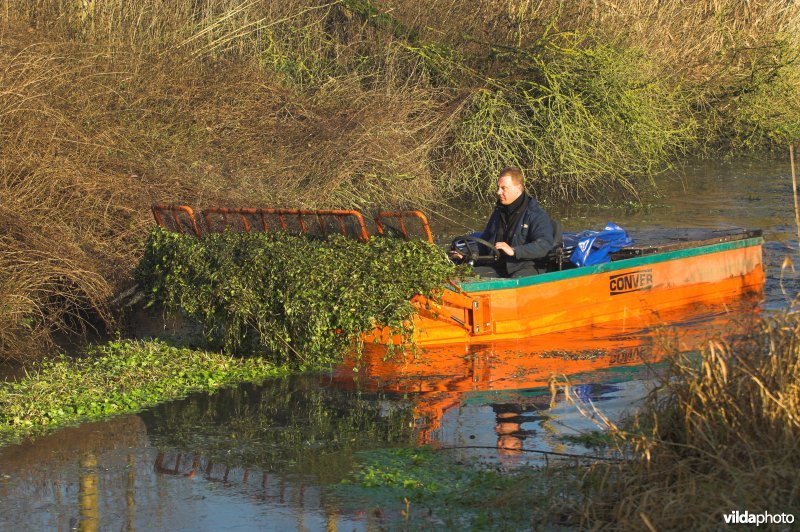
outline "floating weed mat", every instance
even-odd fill
[[[413,333],[410,320],[415,311],[408,300],[416,294],[429,294],[455,272],[455,267],[443,251],[427,242],[374,238],[364,244],[338,235],[323,240],[280,233],[215,233],[200,239],[156,228],[151,231],[136,276],[152,303],[162,305],[169,312],[180,312],[200,323],[211,345],[232,352],[245,350],[266,351],[279,360],[309,366],[335,361],[358,340],[360,334],[385,325],[409,340]]]
[[[502,471],[479,466],[467,460],[453,458],[446,450],[438,452],[428,447],[385,449],[358,453],[359,465],[350,477],[331,489],[332,495],[347,505],[371,507],[380,529],[506,530],[553,529],[577,526],[577,510],[581,502],[581,469],[567,464],[545,467],[526,467]]]
[[[85,358],[75,359],[63,356],[32,365],[25,377],[13,382],[0,382],[0,445],[14,442],[25,436],[43,432],[56,427],[81,421],[102,419],[118,414],[134,412],[158,403],[179,398],[191,392],[206,391],[243,382],[250,382],[285,374],[286,370],[276,366],[260,358],[232,358],[217,353],[174,347],[159,341],[117,341],[92,349]]]

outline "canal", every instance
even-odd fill
[[[413,358],[386,360],[375,352],[319,375],[305,375],[192,396],[133,415],[66,428],[20,445],[0,448],[0,530],[248,530],[378,530],[423,525],[433,528],[452,524],[434,508],[417,509],[418,502],[392,499],[392,493],[356,491],[351,485],[377,458],[423,449],[457,468],[475,468],[509,474],[526,467],[545,469],[559,463],[582,463],[615,458],[614,451],[594,446],[590,438],[603,428],[603,417],[616,422],[632,412],[658,376],[661,357],[671,349],[693,350],[713,335],[737,334],[755,314],[786,307],[800,289],[797,275],[786,266],[785,257],[797,257],[797,240],[788,162],[694,162],[663,184],[660,194],[623,205],[598,197],[595,205],[565,206],[552,210],[568,230],[599,229],[609,220],[640,234],[681,228],[724,229],[739,227],[763,229],[767,280],[762,301],[739,301],[713,308],[692,307],[664,316],[665,324],[681,327],[637,329],[636,324],[613,324],[523,341],[426,352]],[[492,206],[445,207],[436,219],[439,234],[454,235],[480,229]],[[409,522],[412,502],[418,514]]]

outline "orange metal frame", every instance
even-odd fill
[[[181,205],[173,205],[157,204],[152,206],[152,212],[157,224],[165,229],[169,229],[165,223],[163,215],[169,214],[174,224],[175,230],[181,233],[185,233],[184,226],[181,222],[179,214],[182,213],[188,217],[192,231],[197,237],[201,237],[201,232],[195,218],[193,210],[190,207]]]
[[[406,240],[411,239],[405,221],[414,219],[418,220],[422,227],[425,238],[428,242],[433,244],[434,242],[428,221],[425,215],[420,211],[381,211],[375,218],[375,222],[378,234],[384,236],[384,230],[383,223],[385,219],[392,218],[398,219],[400,230]]]
[[[314,210],[259,208],[209,208],[202,211],[206,227],[213,231],[216,225],[213,219],[214,215],[220,215],[223,229],[229,226],[228,215],[238,216],[241,221],[245,232],[250,232],[251,227],[248,219],[257,218],[261,231],[269,231],[270,227],[267,222],[266,216],[277,216],[282,231],[288,230],[287,217],[291,217],[295,219],[302,233],[307,233],[309,228],[305,217],[313,217],[322,233],[328,234],[328,223],[326,219],[337,223],[341,234],[346,235],[347,231],[345,223],[348,217],[356,221],[359,240],[366,241],[369,237],[361,212],[350,210]]]
[[[313,218],[322,234],[326,235],[330,233],[329,226],[338,226],[338,232],[344,235],[348,233],[346,222],[349,218],[354,221],[358,240],[367,241],[370,235],[366,228],[363,216],[360,212],[353,210],[321,210],[299,209],[211,207],[201,211],[206,231],[224,230],[231,227],[232,222],[228,217],[233,217],[241,222],[241,228],[248,233],[255,224],[261,232],[273,230],[267,222],[267,216],[276,216],[281,230],[288,231],[287,217],[296,222],[301,233],[307,233],[310,229],[307,219]],[[166,229],[172,229],[185,234],[184,225],[181,221],[181,214],[186,217],[195,236],[200,237],[202,232],[190,207],[182,205],[174,205],[156,204],[151,208],[157,224]],[[433,244],[434,242],[429,223],[425,215],[419,211],[381,211],[374,219],[378,236],[384,236],[385,231],[384,224],[386,220],[392,218],[398,220],[400,232],[405,240],[412,239],[407,222],[417,220],[422,229],[423,239]],[[173,222],[174,228],[166,224],[167,214]]]

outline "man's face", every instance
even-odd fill
[[[497,195],[499,200],[502,205],[509,205],[519,198],[523,192],[523,185],[514,183],[510,176],[505,175],[498,179],[498,186]]]

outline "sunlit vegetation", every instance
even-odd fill
[[[703,350],[701,359],[684,356],[675,359],[661,386],[652,393],[646,405],[629,425],[611,430],[611,435],[621,447],[630,451],[631,459],[616,465],[598,465],[590,478],[584,519],[594,526],[604,522],[623,529],[648,528],[661,530],[721,528],[725,515],[735,510],[741,511],[800,514],[800,480],[795,473],[800,466],[800,317],[795,311],[766,319],[751,336],[731,343],[712,342]]]
[[[211,344],[228,352],[244,349],[272,356],[278,361],[308,367],[339,360],[346,350],[355,348],[359,335],[379,327],[388,327],[409,339],[413,331],[410,320],[415,311],[408,300],[416,294],[430,294],[457,270],[443,251],[427,242],[376,237],[364,243],[339,235],[322,240],[282,233],[214,233],[200,239],[156,228],[151,231],[137,276],[150,301],[194,319],[201,324]]]
[[[453,193],[487,194],[497,168],[515,163],[527,170],[533,190],[546,201],[603,197],[612,189],[635,199],[641,187],[656,183],[660,172],[687,154],[774,148],[799,135],[798,5],[779,1],[649,2],[506,2],[483,0],[423,4],[406,0],[290,0],[285,2],[225,0],[139,1],[7,0],[0,15],[0,191],[0,357],[24,359],[47,351],[55,333],[113,329],[121,313],[110,301],[129,285],[150,220],[147,208],[154,202],[290,207],[433,207]]]
[[[83,358],[76,359],[63,356],[33,365],[24,377],[14,382],[0,382],[0,444],[18,440],[24,436],[37,434],[68,424],[105,418],[123,413],[135,412],[158,403],[182,397],[192,391],[209,391],[246,381],[257,381],[287,373],[286,369],[277,367],[260,358],[233,358],[214,353],[174,347],[156,341],[150,342],[117,341],[93,349]]]

